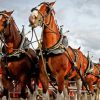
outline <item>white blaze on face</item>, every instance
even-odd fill
[[[38,15],[38,11],[36,10],[34,10],[31,15],[37,17]]]
[[[41,7],[43,4],[41,5],[36,8],[38,10],[34,10],[31,15],[36,17],[37,19],[37,17],[39,13],[40,12],[38,12]]]
[[[0,21],[2,19],[2,15],[0,15]]]

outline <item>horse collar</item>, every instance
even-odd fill
[[[47,53],[47,55],[53,54],[56,55],[57,54],[61,54],[65,52],[67,50],[64,50],[68,47],[68,43],[67,38],[64,37],[66,36],[61,35],[61,36],[58,42],[53,46],[49,48],[43,50]]]

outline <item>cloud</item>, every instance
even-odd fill
[[[58,21],[59,23],[64,25],[64,30],[66,30],[66,28],[70,30],[69,39],[69,45],[73,46],[74,47],[78,47],[80,44],[82,47],[83,52],[87,53],[87,51],[91,51],[94,52],[94,54],[93,52],[94,56],[96,51],[98,53],[97,57],[95,57],[95,60],[99,60],[98,59],[96,59],[100,57],[100,52],[99,52],[100,48],[99,44],[100,38],[100,8],[99,4],[100,6],[100,1],[98,0],[73,0],[75,1],[71,0],[67,0],[66,2],[62,2],[62,4],[59,0],[59,5],[55,5],[60,7],[59,8],[55,10],[57,11],[56,15],[57,19],[59,19]],[[64,6],[59,6],[62,5]]]

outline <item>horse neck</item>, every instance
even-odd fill
[[[60,35],[58,27],[54,19],[53,15],[47,15],[49,16],[45,19],[45,23],[49,23],[48,27],[46,26],[44,26],[43,33],[43,47],[45,48],[49,48],[55,45],[58,41],[60,37]],[[50,17],[51,17],[51,18],[50,19]]]
[[[14,21],[15,20],[11,20],[11,23],[10,23],[5,31],[6,34],[7,32],[7,36],[5,36],[6,40],[7,41],[5,41],[8,46],[11,46],[9,45],[13,44],[13,49],[17,49],[19,46],[21,39],[21,34],[20,36],[19,31]]]

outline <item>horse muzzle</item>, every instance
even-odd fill
[[[30,22],[29,26],[34,27],[35,27],[35,16],[34,18],[31,14],[29,17],[29,24]]]

